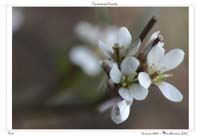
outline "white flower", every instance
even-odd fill
[[[145,88],[147,88],[149,87],[151,83],[155,84],[161,91],[164,96],[169,100],[174,102],[178,102],[182,101],[183,97],[181,93],[177,88],[170,84],[164,81],[162,81],[168,77],[172,76],[172,74],[166,74],[164,73],[175,68],[183,61],[184,57],[184,51],[183,51],[180,49],[174,49],[170,51],[166,54],[162,43],[159,43],[153,47],[150,51],[147,56],[148,72],[149,73],[144,72],[140,72],[138,76],[139,83]]]
[[[112,66],[112,68],[110,72],[110,77],[113,82],[117,84],[120,84],[119,93],[122,98],[128,101],[132,101],[132,99],[140,100],[144,100],[146,97],[148,93],[148,90],[144,88],[136,82],[137,80],[136,76],[137,76],[136,70],[137,70],[139,65],[139,61],[136,58],[132,57],[126,57],[122,62],[120,66],[120,71],[116,64]]]
[[[116,40],[116,38],[114,34],[117,32],[118,28],[119,27],[113,26],[108,26],[104,28],[102,28],[96,25],[96,26],[91,24],[88,22],[80,21],[75,27],[74,31],[77,36],[86,42],[90,44],[87,45],[95,46],[93,45],[97,45],[99,39],[102,39],[107,45],[111,46]],[[99,57],[98,54],[92,53],[92,51],[88,48],[84,48],[84,46],[82,47],[78,47],[72,48],[70,55],[70,58],[73,63],[81,67],[85,73],[91,76],[96,75],[100,72],[100,66],[96,66],[100,64],[98,63],[102,64],[102,62],[111,63],[110,61],[106,61],[106,60],[103,61],[98,61],[97,58]],[[87,58],[85,59],[83,61],[83,58]]]
[[[94,26],[91,24],[87,22],[81,21],[83,22],[80,22],[76,25],[74,30],[76,35],[78,36],[82,39],[90,43],[91,44],[95,44],[98,40],[99,31],[100,31],[98,26]]]
[[[111,114],[111,119],[112,119],[114,123],[119,124],[127,120],[129,116],[130,110],[132,104],[132,100],[131,102],[125,101],[127,100],[123,100],[117,103],[117,104],[112,107]]]
[[[140,39],[136,40],[133,44],[133,45],[131,44],[132,38],[132,37],[129,31],[126,27],[122,27],[116,32],[118,33],[112,34],[117,38],[113,38],[113,40],[112,45],[108,45],[102,41],[100,39],[98,44],[99,48],[107,58],[112,58],[112,54],[114,54],[114,48],[119,48],[119,55],[124,57],[128,55],[131,55],[129,56],[136,54],[136,53],[138,50],[141,44],[141,43]]]
[[[116,41],[116,37],[115,33],[117,33],[118,29],[118,27],[114,26],[108,26],[104,28],[101,27],[96,25],[91,24],[88,22],[82,21],[78,23],[75,27],[74,31],[75,33],[78,37],[92,45],[97,45],[99,40],[101,40],[106,43],[106,44],[110,46],[114,44],[113,42]]]
[[[76,65],[80,66],[85,73],[91,76],[97,75],[100,71],[100,69],[101,69],[96,56],[90,49],[83,46],[79,46],[72,48],[70,51],[70,52],[69,56],[71,61]]]

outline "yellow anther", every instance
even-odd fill
[[[127,83],[123,82],[122,85],[122,87],[126,87],[127,85]]]
[[[123,83],[126,79],[126,76],[122,76],[122,81]]]
[[[160,75],[157,75],[152,81],[155,83],[160,81],[164,78]]]

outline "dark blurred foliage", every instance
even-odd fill
[[[189,90],[188,79],[188,12],[188,8],[169,8],[165,7],[159,8],[85,8],[37,8],[33,7],[25,8],[13,8],[13,13],[20,9],[24,16],[24,21],[22,25],[17,31],[13,31],[13,123],[13,129],[36,129],[48,128],[52,129],[79,128],[117,128],[152,129],[188,129],[188,94]],[[126,26],[131,32],[135,40],[149,19],[154,15],[159,16],[157,24],[150,32],[151,33],[159,29],[165,38],[165,47],[168,51],[174,48],[180,48],[184,50],[186,55],[183,63],[177,69],[173,70],[174,76],[168,80],[183,93],[184,98],[181,103],[174,103],[167,100],[156,87],[151,87],[149,95],[147,99],[143,101],[134,101],[129,118],[124,124],[117,125],[112,122],[110,116],[110,111],[100,114],[94,110],[97,103],[101,100],[104,95],[102,91],[96,91],[101,79],[103,72],[97,76],[92,77],[87,75],[78,67],[72,64],[69,60],[69,52],[71,48],[82,42],[74,33],[74,27],[80,21],[87,21],[93,24],[102,26],[111,25]]]

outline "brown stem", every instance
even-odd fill
[[[138,59],[139,59],[141,64],[138,69],[137,72],[144,71],[147,69],[147,65],[146,61],[147,55],[151,49],[153,47],[159,42],[163,40],[163,38],[160,34],[159,36],[150,43],[149,43],[145,49],[144,53],[140,53],[138,57]]]
[[[153,16],[149,21],[141,33],[139,37],[141,41],[142,42],[148,33],[152,28],[157,21],[157,17],[155,16]]]
[[[120,52],[119,47],[114,47],[115,52],[116,56],[116,60],[119,68],[120,68]]]

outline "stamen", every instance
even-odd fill
[[[126,78],[126,76],[122,76],[122,82],[125,82]]]
[[[158,75],[154,78],[153,78],[152,82],[155,83],[156,83],[162,80],[162,77],[159,75]]]
[[[172,77],[174,75],[172,74],[164,74],[162,75],[158,75],[154,78],[153,78],[152,82],[155,83],[159,82],[169,77]]]
[[[162,77],[165,78],[172,77],[173,76],[172,72],[171,74],[163,74]]]
[[[127,83],[123,82],[122,81],[122,85],[121,83],[122,87],[127,87]]]

